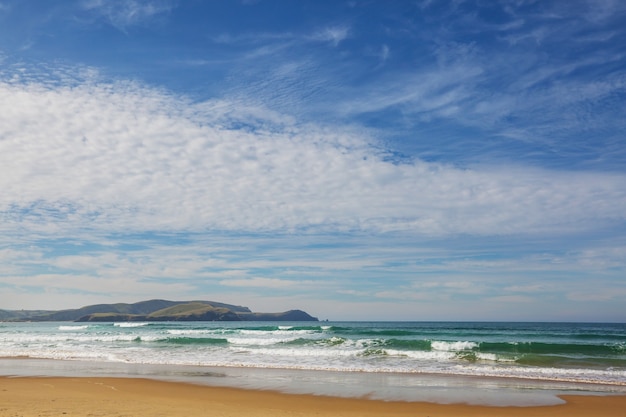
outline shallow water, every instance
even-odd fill
[[[124,364],[107,362],[8,358],[0,360],[0,375],[15,377],[57,376],[62,377],[136,377],[214,386],[222,386],[247,389],[272,390],[287,393],[321,395],[376,399],[391,401],[424,401],[444,404],[457,403],[504,406],[521,406],[554,405],[564,403],[558,396],[567,394],[604,395],[618,394],[626,396],[626,388],[615,386],[535,381],[461,376],[448,376],[423,374],[415,375],[407,374],[301,370],[173,365]]]

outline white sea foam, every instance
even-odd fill
[[[448,351],[413,351],[389,350],[388,348],[387,352],[392,355],[397,356],[404,356],[408,358],[413,359],[419,360],[424,362],[429,361],[447,361],[451,360],[455,358],[455,353]]]
[[[222,332],[217,332],[213,330],[205,329],[169,329],[165,332],[172,335],[183,336],[200,335],[215,334],[219,334]]]
[[[343,338],[335,336],[331,337],[332,338],[321,340],[320,342],[324,344],[335,345],[343,344],[346,345],[354,344],[354,342],[350,340],[347,340]]]
[[[362,324],[363,332],[357,326],[344,330],[341,323],[338,327],[324,326],[326,330],[298,329],[290,325],[260,327],[256,324],[247,329],[243,323],[162,323],[153,326],[133,322],[128,323],[76,325],[52,323],[8,324],[0,328],[0,356],[22,356],[53,359],[94,360],[132,364],[150,364],[241,367],[412,374],[432,374],[501,377],[561,381],[605,383],[616,385],[626,385],[626,369],[618,363],[617,368],[590,368],[582,361],[580,366],[533,366],[517,364],[507,349],[501,354],[481,351],[479,342],[492,337],[488,332],[475,339],[450,331],[438,337],[431,334],[419,336],[392,331],[388,336]],[[213,338],[226,339],[227,343],[214,343]],[[502,338],[488,340],[501,343]]]
[[[476,353],[476,357],[478,360],[489,361],[510,362],[514,362],[514,359],[500,358],[495,354],[491,353]]]
[[[431,346],[434,350],[445,351],[456,351],[471,350],[476,348],[479,346],[478,343],[467,341],[458,341],[454,342],[442,341],[432,341]]]
[[[84,330],[88,328],[90,326],[86,325],[75,325],[77,326],[69,325],[62,325],[57,328],[61,331],[73,331]]]
[[[244,335],[262,335],[267,337],[271,337],[275,335],[279,335],[279,336],[287,334],[292,335],[306,335],[319,333],[312,330],[307,329],[293,330],[288,330],[286,327],[285,329],[271,330],[242,329],[239,329],[233,333]]]
[[[237,346],[267,346],[290,342],[294,341],[298,339],[298,336],[286,337],[261,338],[243,337],[227,337],[227,341],[231,344]]]

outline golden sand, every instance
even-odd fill
[[[391,402],[363,399],[352,399],[307,395],[284,394],[275,392],[204,386],[144,379],[118,378],[21,377],[15,378],[1,377],[0,382],[0,417],[81,416],[129,416],[242,417],[246,416],[267,417],[297,416],[302,417],[340,417],[397,416],[428,417],[465,416],[469,417],[516,416],[562,416],[573,417],[580,416],[623,417],[626,409],[626,396],[565,396],[566,404],[550,406],[530,407],[498,407],[463,405],[447,405],[413,402]]]

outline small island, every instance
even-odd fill
[[[173,301],[156,299],[129,304],[125,303],[91,305],[76,309],[52,311],[38,310],[0,310],[0,321],[61,321],[94,322],[141,321],[318,321],[318,319],[301,310],[292,310],[275,313],[267,313],[253,312],[247,307],[239,306],[217,302],[196,300],[192,301]]]

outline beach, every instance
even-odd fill
[[[372,400],[364,398],[343,398],[324,396],[288,394],[271,391],[216,387],[138,378],[64,377],[0,377],[0,417],[21,416],[25,417],[54,416],[170,416],[203,417],[210,416],[233,417],[250,416],[263,417],[298,416],[302,417],[315,416],[427,416],[431,417],[472,416],[490,417],[501,416],[606,416],[622,416],[626,406],[626,396],[605,395],[601,396],[576,395],[564,396],[565,404],[547,406],[509,407]]]

